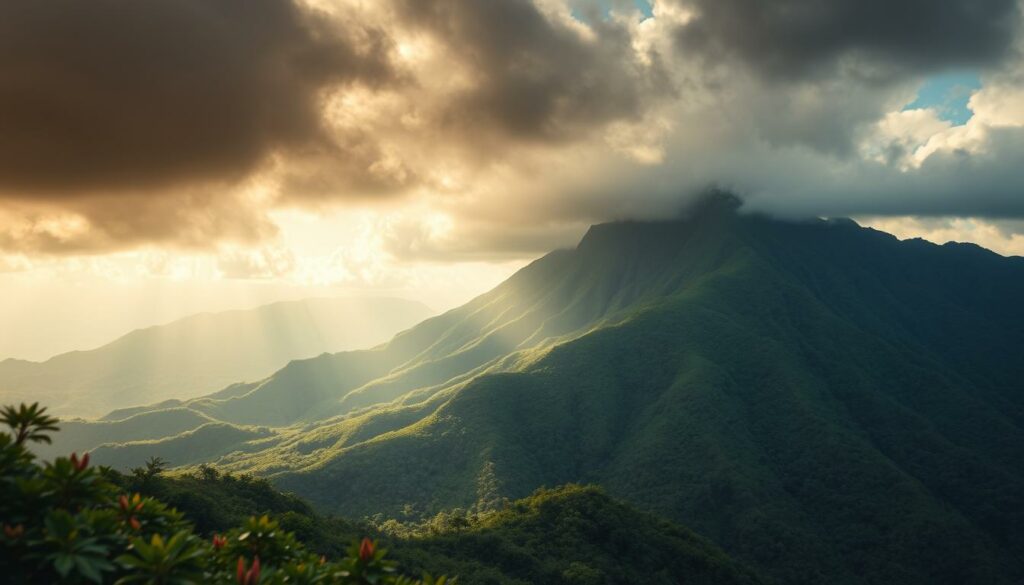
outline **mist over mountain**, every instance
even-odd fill
[[[114,409],[206,394],[235,382],[263,378],[294,359],[308,358],[323,353],[374,346],[431,315],[432,311],[421,303],[394,298],[320,298],[270,304],[252,309],[197,314],[167,324],[136,330],[93,350],[68,352],[42,362],[11,359],[0,361],[0,400],[7,402],[25,401],[45,403],[54,413],[78,416],[97,416]]]
[[[614,496],[691,528],[765,574],[785,583],[1019,583],[1024,573],[1024,310],[1024,259],[1003,257],[973,245],[903,241],[847,220],[790,222],[736,213],[728,202],[703,206],[683,219],[660,222],[623,222],[594,226],[575,249],[552,252],[464,306],[427,320],[376,348],[295,361],[260,382],[234,385],[207,397],[112,412],[101,423],[80,425],[98,461],[130,468],[154,453],[178,465],[212,461],[223,469],[256,473],[330,511],[347,515],[430,515],[449,508],[491,509],[505,498],[524,497],[540,486],[577,482],[600,484]],[[211,450],[196,451],[197,435],[218,436]],[[168,421],[166,436],[148,432],[156,419]]]

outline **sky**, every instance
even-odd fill
[[[245,307],[287,298],[384,295],[418,299],[442,311],[485,291],[538,255],[574,244],[593,222],[670,217],[710,187],[739,193],[748,209],[785,217],[848,217],[906,238],[971,241],[1008,255],[1024,255],[1024,40],[1019,0],[327,0],[10,0],[0,3],[0,256],[0,355],[40,360],[61,351],[94,347],[126,331],[201,311]]]

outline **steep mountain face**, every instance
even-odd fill
[[[376,345],[431,315],[430,309],[419,303],[397,299],[341,299],[315,299],[277,303],[253,309],[191,316],[165,325],[134,331],[100,348],[58,355],[44,362],[9,360],[0,362],[0,399],[9,402],[25,400],[45,402],[54,413],[95,417],[116,408],[152,403],[171,398],[187,398],[203,395],[240,380],[256,380],[267,376],[292,360],[321,354]]]
[[[210,397],[114,414],[107,419],[119,425],[173,406],[225,424],[273,426],[272,434],[238,438],[213,459],[227,469],[256,472],[330,510],[348,515],[400,515],[410,504],[426,515],[451,507],[482,508],[531,493],[537,486],[579,482],[601,484],[613,495],[690,527],[783,583],[1019,583],[1024,576],[1024,299],[1024,259],[1002,257],[974,246],[899,240],[848,221],[783,222],[710,208],[680,221],[594,226],[576,249],[551,253],[464,307],[426,321],[379,348],[297,361],[260,383],[234,386]],[[161,439],[161,452],[172,461],[191,462],[188,434]],[[138,442],[110,448],[136,450]]]
[[[508,315],[498,332],[526,322],[531,333],[507,336],[516,347],[573,330],[576,336],[516,353],[469,379],[404,398],[403,402],[300,434],[267,452],[237,457],[236,465],[275,473],[277,483],[345,514],[397,512],[409,501],[435,508],[480,502],[482,477],[499,494],[517,498],[537,486],[574,481],[598,482],[614,493],[688,525],[789,583],[984,583],[1017,582],[1024,541],[1024,313],[1024,263],[968,246],[906,242],[844,222],[796,224],[718,216],[688,222],[600,225],[574,251],[544,258],[521,278],[530,310]]]

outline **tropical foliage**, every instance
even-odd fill
[[[600,583],[606,585],[677,583],[727,585],[753,584],[763,582],[751,570],[734,561],[710,542],[682,528],[614,500],[597,487],[572,485],[540,490],[526,499],[499,502],[492,510],[447,510],[420,521],[411,510],[401,521],[376,517],[355,521],[319,514],[298,497],[277,491],[267,480],[247,475],[233,475],[205,466],[190,473],[160,473],[150,476],[144,467],[128,475],[111,474],[112,478],[129,491],[137,489],[175,506],[194,522],[197,531],[210,539],[255,516],[269,515],[313,552],[331,557],[344,555],[356,535],[368,535],[386,546],[401,566],[414,573],[426,572],[459,575],[459,583],[471,585],[504,585]]]
[[[90,465],[90,455],[59,457],[40,466],[25,446],[30,442],[47,442],[58,421],[45,414],[45,409],[36,405],[4,408],[1,419],[10,432],[0,434],[0,517],[2,521],[0,540],[0,574],[14,583],[96,583],[182,585],[191,583],[256,584],[443,584],[449,580],[428,575],[418,582],[398,574],[395,563],[385,558],[385,552],[367,537],[351,545],[343,557],[331,560],[307,550],[292,534],[267,516],[249,518],[240,526],[208,538],[198,535],[192,524],[180,512],[152,497],[125,493],[109,480],[110,471]],[[160,474],[162,462],[156,459],[133,475],[144,484]]]

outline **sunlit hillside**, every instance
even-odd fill
[[[41,401],[55,413],[73,416],[95,417],[114,409],[153,403],[172,398],[183,399],[210,393],[235,382],[261,379],[295,359],[307,358],[327,352],[373,347],[432,314],[422,303],[390,298],[339,298],[281,302],[253,309],[195,315],[168,324],[134,331],[98,348],[61,354],[41,363],[10,359],[0,362],[0,401]]]
[[[351,515],[433,514],[452,507],[473,508],[493,499],[524,497],[539,486],[594,481],[621,498],[697,529],[735,555],[787,583],[815,583],[821,573],[851,584],[870,558],[872,579],[915,583],[1012,582],[1022,544],[1019,498],[1024,494],[1024,404],[1014,388],[1024,372],[1024,316],[1015,301],[1024,291],[1024,262],[971,246],[905,241],[843,221],[786,222],[735,214],[728,198],[717,199],[684,221],[595,225],[576,249],[550,253],[472,303],[421,323],[379,348],[294,362],[261,382],[239,385],[205,398],[112,413],[101,423],[71,428],[99,461],[127,469],[154,455],[181,466],[210,461],[223,469],[257,473],[329,510]],[[136,431],[148,419],[175,421],[162,439]]]

